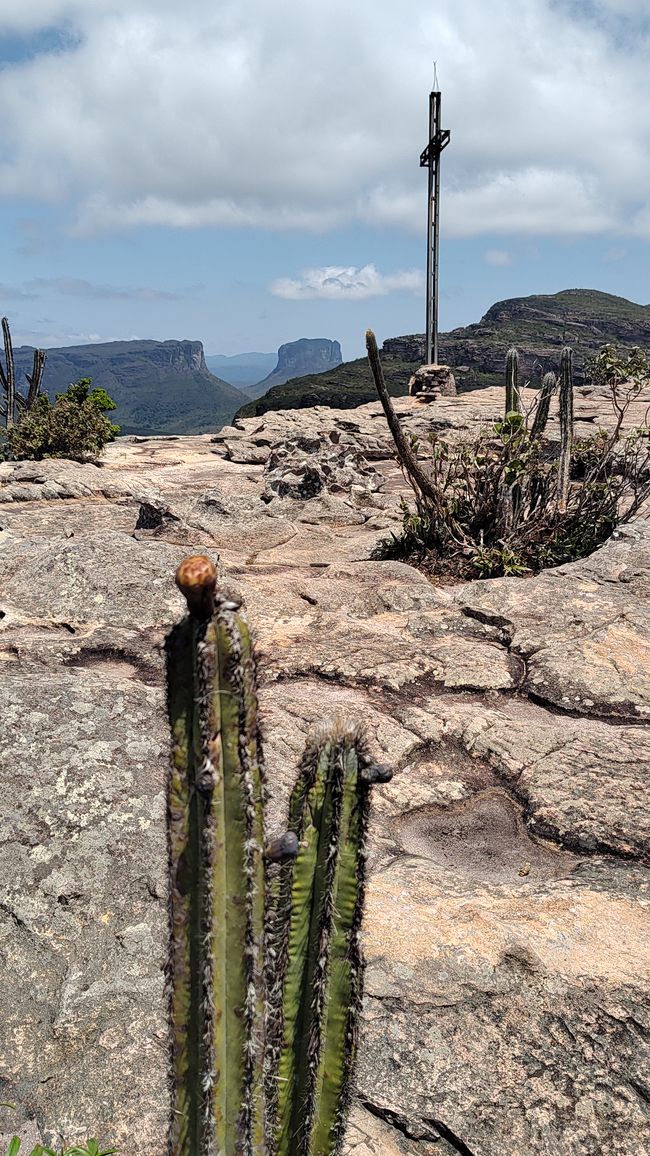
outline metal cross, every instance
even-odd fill
[[[429,104],[429,143],[420,156],[420,167],[428,167],[427,284],[426,321],[427,364],[438,363],[438,286],[439,238],[440,162],[440,156],[442,151],[450,141],[450,130],[440,130],[441,100],[441,91],[434,90],[430,93]]]

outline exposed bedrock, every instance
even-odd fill
[[[373,754],[396,769],[392,782],[375,788],[364,937],[368,966],[356,1095],[345,1156],[586,1156],[650,1154],[650,931],[649,552],[648,524],[641,518],[589,558],[527,580],[507,579],[437,588],[409,565],[367,560],[376,540],[398,524],[403,482],[384,445],[380,420],[359,414],[301,410],[329,447],[352,446],[354,471],[309,497],[290,491],[263,502],[265,458],[299,432],[292,413],[267,415],[213,444],[208,437],[110,445],[103,467],[51,461],[20,471],[0,465],[0,541],[0,953],[0,1099],[18,1107],[0,1110],[0,1134],[59,1143],[94,1134],[117,1145],[122,1156],[164,1156],[168,1100],[163,970],[166,954],[166,853],[164,800],[167,751],[162,644],[184,608],[172,580],[179,559],[197,549],[211,554],[228,586],[243,596],[258,640],[262,711],[271,798],[270,829],[281,826],[306,731],[323,715],[340,712],[365,721]],[[427,406],[441,423],[451,407],[461,425],[472,411],[467,394]],[[354,490],[365,437],[377,481]],[[423,407],[405,398],[400,404],[420,421]],[[290,470],[300,476],[293,444]]]

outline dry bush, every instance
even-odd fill
[[[529,414],[522,414],[515,351],[509,353],[507,385],[507,410],[504,420],[470,437],[451,442],[432,432],[428,439],[430,453],[426,466],[418,461],[418,442],[405,436],[383,386],[374,336],[367,334],[368,353],[375,381],[396,445],[399,463],[414,492],[415,508],[402,501],[403,532],[381,542],[375,556],[407,558],[428,572],[462,578],[524,575],[590,554],[617,526],[633,517],[650,495],[650,441],[647,417],[642,427],[623,434],[624,419],[644,380],[645,362],[636,361],[636,380],[618,380],[612,391],[614,423],[612,431],[600,430],[587,439],[575,440],[573,422],[572,350],[563,350],[559,385],[561,438],[559,451],[543,437],[555,380],[548,374]],[[607,352],[610,376],[615,356]]]

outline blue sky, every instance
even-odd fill
[[[300,336],[337,338],[347,359],[362,354],[364,328],[372,325],[379,338],[423,330],[426,174],[417,163],[427,132],[427,101],[435,58],[443,96],[443,123],[453,135],[443,160],[440,324],[445,329],[475,321],[496,299],[573,287],[600,288],[647,304],[650,239],[650,107],[646,95],[650,25],[641,0],[519,0],[401,0],[281,0],[186,0],[181,7],[171,0],[2,0],[0,7],[0,255],[0,311],[9,317],[15,342],[51,346],[137,337],[202,339],[207,353],[269,351]]]

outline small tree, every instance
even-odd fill
[[[15,425],[7,431],[6,440],[8,455],[11,459],[69,458],[79,460],[100,454],[107,443],[119,433],[119,427],[113,423],[104,415],[117,407],[104,389],[91,389],[91,378],[84,378],[69,386],[65,392],[57,394],[53,404],[46,395],[39,396],[30,409],[23,414]]]

